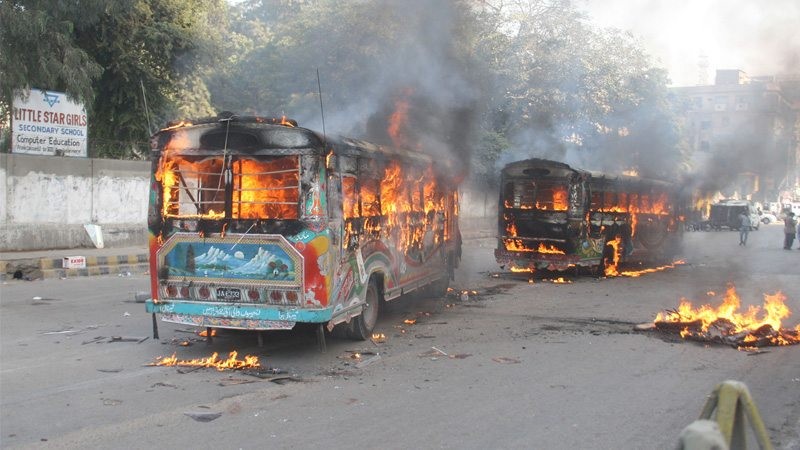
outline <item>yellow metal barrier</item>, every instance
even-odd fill
[[[766,428],[761,418],[757,407],[744,383],[736,381],[728,380],[717,385],[707,401],[699,419],[711,419],[716,410],[716,421],[723,436],[731,450],[746,450],[745,416],[749,423],[761,450],[773,450]]]

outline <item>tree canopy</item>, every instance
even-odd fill
[[[145,97],[152,117],[159,123],[179,111],[208,113],[212,111],[201,78],[197,74],[200,64],[210,64],[219,33],[213,25],[224,19],[225,7],[221,0],[134,0],[123,2],[107,0],[87,0],[71,2],[55,2],[44,0],[4,0],[0,5],[0,20],[4,25],[0,34],[0,67],[4,76],[0,79],[0,106],[7,117],[15,91],[39,88],[66,92],[71,98],[84,104],[90,117],[89,132],[94,155],[125,157],[146,148],[148,134],[148,115],[144,107]]]

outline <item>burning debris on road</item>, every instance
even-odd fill
[[[800,324],[793,329],[782,328],[782,320],[790,316],[791,312],[785,303],[785,297],[780,291],[773,294],[765,294],[763,307],[751,306],[744,312],[740,311],[741,301],[733,285],[729,285],[723,303],[716,308],[707,304],[695,308],[690,301],[683,299],[677,309],[658,313],[653,323],[637,327],[637,330],[655,330],[663,332],[679,334],[682,338],[702,342],[719,343],[736,347],[740,350],[750,351],[766,346],[780,346],[800,344]]]
[[[223,371],[227,369],[235,370],[247,368],[257,368],[261,367],[257,356],[246,355],[242,360],[238,359],[238,351],[231,351],[227,359],[220,359],[219,355],[216,351],[210,357],[187,360],[179,360],[174,353],[169,357],[160,357],[156,362],[147,365],[154,366],[170,366],[193,367],[205,367],[214,368],[219,371]]]

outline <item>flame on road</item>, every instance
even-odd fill
[[[716,307],[706,304],[696,307],[688,299],[682,299],[679,306],[676,310],[658,313],[654,321],[657,328],[662,324],[675,324],[679,326],[681,337],[704,340],[711,340],[715,337],[724,342],[738,345],[740,349],[745,349],[767,345],[790,345],[800,343],[800,324],[793,329],[782,328],[782,321],[790,316],[791,312],[785,303],[786,297],[779,291],[774,294],[764,294],[763,306],[750,305],[745,311],[741,311],[741,301],[733,285],[729,285],[722,303]]]
[[[620,271],[618,275],[629,277],[639,277],[644,274],[653,273],[670,269],[675,268],[676,266],[685,264],[685,260],[678,260],[673,263],[655,267],[638,270],[628,270]]]
[[[220,371],[231,369],[256,368],[261,366],[257,356],[246,355],[243,360],[238,359],[238,351],[231,351],[227,359],[220,359],[219,355],[216,351],[210,357],[187,360],[179,360],[174,353],[169,357],[163,357],[149,365],[154,366],[171,366],[194,367],[205,367],[214,368]]]

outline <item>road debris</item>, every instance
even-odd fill
[[[132,342],[141,343],[143,342],[149,338],[148,336],[140,337],[134,337],[116,336],[112,336],[109,340],[108,342]]]
[[[217,419],[217,418],[221,417],[222,413],[220,412],[184,412],[184,416],[185,415],[199,422],[209,422]]]
[[[260,380],[247,379],[237,378],[227,378],[219,381],[218,384],[220,386],[227,386],[245,384],[254,383]]]
[[[450,356],[447,353],[433,346],[432,345],[431,349],[445,356]]]
[[[79,334],[84,333],[90,330],[94,330],[100,328],[101,325],[90,325],[80,329],[70,329],[54,331],[41,332],[40,334],[45,335],[53,335],[64,334],[70,336],[75,334]]]
[[[381,358],[380,354],[377,353],[372,356],[366,359],[364,359],[359,362],[355,365],[355,367],[360,369],[372,364],[380,360]]]
[[[500,356],[502,357],[495,357],[491,360],[500,364],[517,364],[521,362],[518,358]]]

